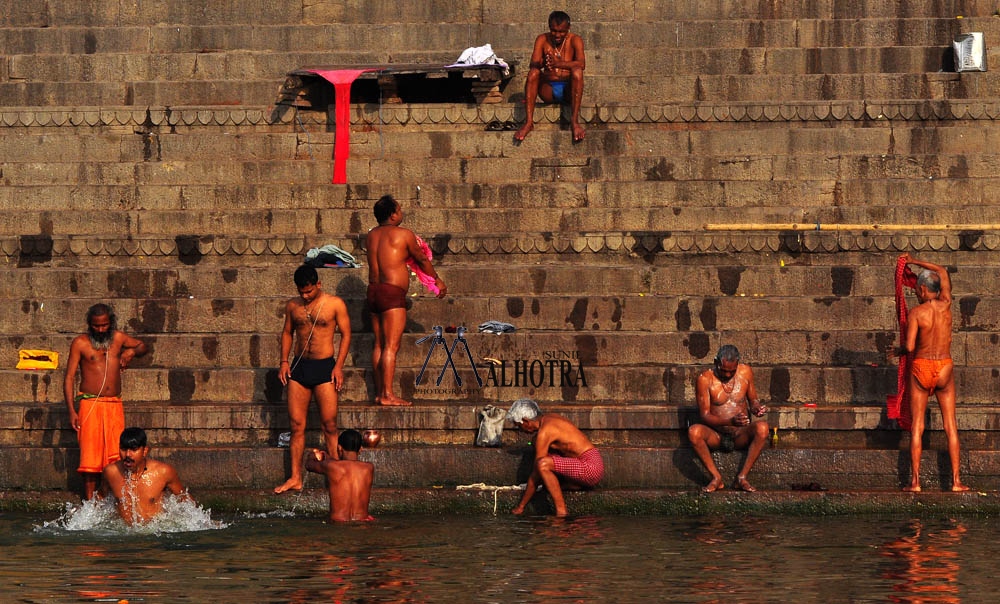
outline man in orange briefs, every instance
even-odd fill
[[[910,486],[904,487],[905,491],[917,492],[921,491],[919,472],[926,407],[930,393],[936,393],[947,438],[952,474],[951,491],[967,491],[968,487],[961,484],[959,476],[960,451],[955,410],[956,394],[950,349],[952,336],[951,287],[949,275],[944,267],[905,256],[907,262],[925,269],[918,276],[916,291],[920,304],[910,312],[902,354],[915,353],[911,366],[909,387],[912,416],[910,451],[912,473]]]
[[[396,359],[406,321],[406,295],[409,283],[409,274],[405,262],[411,257],[423,272],[434,278],[435,284],[439,289],[438,298],[443,298],[447,291],[445,284],[436,273],[430,261],[421,249],[413,232],[399,226],[403,218],[402,208],[391,195],[385,195],[375,203],[374,212],[378,226],[370,230],[366,239],[367,256],[369,267],[369,283],[367,293],[367,307],[370,314],[374,333],[373,364],[376,404],[387,405],[409,405],[409,402],[395,396],[393,386]]]
[[[80,463],[77,471],[83,475],[85,499],[95,496],[103,468],[119,458],[119,437],[124,429],[124,417],[121,398],[121,373],[135,357],[142,357],[146,352],[146,344],[118,330],[116,317],[110,306],[102,303],[91,306],[86,315],[88,332],[78,336],[72,341],[64,383],[64,398],[68,409],[70,424],[77,433],[80,446]],[[74,389],[78,367],[81,374],[79,389]],[[79,412],[75,407],[74,402],[79,402]]]

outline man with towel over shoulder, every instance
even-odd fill
[[[437,297],[442,298],[448,293],[445,284],[436,273],[430,261],[422,250],[413,231],[399,226],[403,218],[402,208],[391,195],[383,195],[374,206],[374,213],[379,225],[370,230],[366,238],[367,257],[369,268],[369,282],[366,301],[374,332],[373,365],[376,404],[399,406],[412,404],[394,395],[393,386],[396,359],[406,321],[406,299],[409,283],[409,272],[406,265],[407,260],[412,258],[421,271],[432,277],[438,290]]]
[[[80,463],[77,471],[83,475],[85,499],[91,499],[97,493],[102,471],[107,465],[119,459],[119,437],[125,428],[121,394],[121,374],[133,358],[143,356],[147,349],[144,343],[118,330],[116,316],[109,304],[99,303],[90,307],[86,315],[88,332],[78,336],[72,341],[64,382],[64,398],[68,409],[70,424],[77,433],[80,446]],[[79,389],[74,388],[78,369],[81,375]],[[74,407],[78,401],[79,411]]]

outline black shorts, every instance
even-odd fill
[[[335,366],[335,360],[333,356],[325,359],[311,359],[299,358],[294,364],[289,378],[301,384],[304,388],[312,389],[318,386],[332,381],[332,373]]]

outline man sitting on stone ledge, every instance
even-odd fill
[[[579,116],[583,90],[583,73],[586,63],[582,38],[578,35],[569,32],[571,24],[569,15],[562,11],[554,11],[548,16],[549,33],[539,35],[536,39],[530,61],[530,67],[525,86],[526,119],[524,124],[515,134],[515,140],[523,141],[533,128],[535,103],[539,96],[547,103],[566,103],[568,92],[571,106],[571,125],[574,142],[582,140],[586,132],[579,122]]]
[[[748,365],[739,363],[740,353],[734,345],[725,345],[720,348],[714,361],[714,368],[703,372],[697,379],[696,396],[702,423],[691,425],[688,431],[689,439],[695,451],[713,478],[703,491],[712,492],[724,488],[724,482],[711,456],[710,449],[721,449],[728,452],[737,449],[748,448],[747,458],[737,478],[736,487],[745,491],[756,491],[747,480],[747,475],[766,443],[769,432],[768,424],[764,420],[752,421],[750,414],[760,418],[768,411],[759,401],[754,384],[752,370]]]
[[[603,477],[604,467],[601,454],[580,430],[565,418],[555,414],[542,414],[536,403],[529,399],[518,399],[508,412],[507,417],[518,429],[530,433],[536,433],[534,438],[535,462],[523,496],[513,513],[520,515],[535,493],[539,482],[543,483],[552,498],[557,516],[566,516],[567,512],[560,483],[560,478],[566,480],[565,487],[575,489],[595,487]]]

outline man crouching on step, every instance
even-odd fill
[[[688,431],[689,439],[695,451],[713,478],[703,491],[712,492],[724,488],[724,482],[711,456],[710,449],[721,449],[725,451],[748,448],[747,458],[736,480],[736,487],[745,491],[756,491],[747,480],[747,475],[766,444],[769,431],[768,424],[763,420],[752,421],[751,416],[762,417],[768,409],[759,402],[755,387],[752,370],[748,365],[740,363],[740,353],[734,345],[724,345],[718,351],[713,368],[702,373],[697,379],[696,394],[701,423],[691,425]]]

